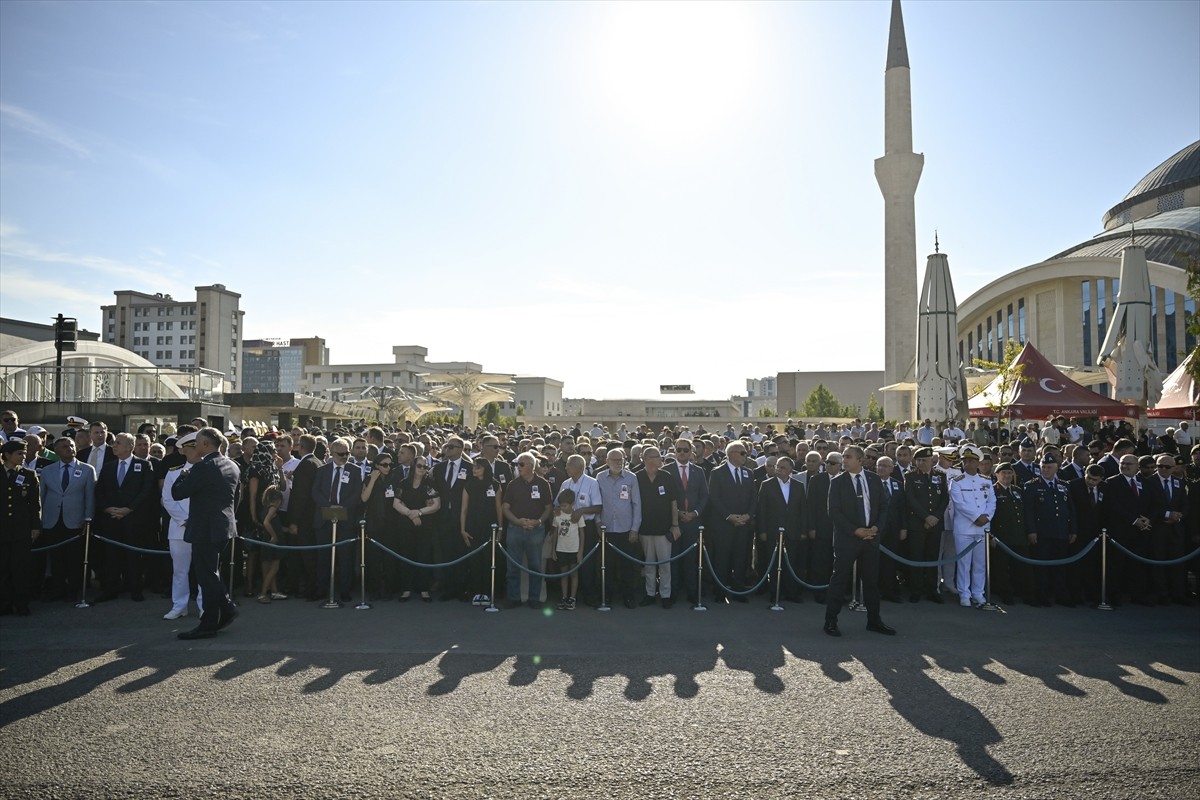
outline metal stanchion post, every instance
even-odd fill
[[[771,611],[780,611],[784,610],[780,603],[782,579],[784,551],[784,527],[778,528],[778,540],[776,554],[777,558],[776,573],[776,580],[774,604],[770,608]]]
[[[857,559],[852,565],[852,584],[851,599],[847,606],[847,610],[854,612],[864,612],[867,610],[865,605],[859,599],[859,584],[857,576]]]
[[[987,611],[1006,613],[1003,608],[992,602],[991,595],[992,590],[991,571],[991,560],[990,556],[992,543],[990,530],[990,526],[985,528],[985,534],[983,542],[985,549],[985,600],[984,604],[980,606],[980,610]]]
[[[703,600],[703,575],[704,553],[704,532],[705,528],[702,524],[698,530],[697,557],[698,567],[697,565],[696,604],[693,608],[694,611],[708,611]]]
[[[322,608],[329,609],[340,608],[341,604],[336,597],[336,580],[335,582],[337,530],[338,521],[333,519],[332,526],[330,556],[329,597],[327,601],[322,604]]]
[[[1101,595],[1100,602],[1096,609],[1104,611],[1111,611],[1115,608],[1107,602],[1107,544],[1108,538],[1107,529],[1103,528],[1101,532]]]
[[[607,578],[606,565],[606,546],[607,542],[606,533],[606,526],[600,525],[600,536],[601,594],[600,604],[596,611],[607,612],[612,608],[608,605],[606,591]]]
[[[367,602],[366,591],[365,553],[366,551],[366,520],[360,520],[360,595],[361,599],[359,604],[355,606],[356,610],[368,610],[372,606]]]
[[[84,525],[84,552],[80,598],[75,607],[80,609],[89,608],[91,604],[87,600],[87,593],[89,586],[89,560],[90,554],[91,520],[85,520]]]
[[[491,526],[491,574],[490,583],[489,604],[485,611],[488,612],[498,612],[499,608],[496,605],[496,578],[497,562],[496,557],[498,541],[498,525],[494,523]]]
[[[228,593],[231,600],[236,596],[234,590],[234,567],[236,562],[237,552],[237,542],[238,538],[235,534],[230,540],[230,553],[228,587]]]

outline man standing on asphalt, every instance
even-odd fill
[[[215,637],[219,629],[227,626],[236,618],[237,612],[218,574],[219,554],[226,543],[236,533],[235,504],[239,480],[239,471],[232,461],[219,452],[228,444],[225,438],[216,428],[206,427],[198,432],[195,443],[198,462],[184,471],[176,480],[170,491],[175,500],[191,499],[184,540],[192,545],[192,570],[204,599],[204,606],[199,625],[192,630],[179,633],[177,638],[189,640]]]
[[[608,469],[596,475],[602,501],[601,524],[606,529],[608,541],[623,552],[640,560],[643,552],[638,547],[642,513],[641,498],[638,479],[631,471],[624,469],[625,455],[623,448],[614,447],[607,454],[606,461]],[[638,602],[639,590],[637,565],[618,554],[612,554],[611,558],[606,555],[607,562],[612,564],[608,571],[613,577],[613,587],[605,587],[606,591],[613,589],[621,594],[627,608],[635,608]]]

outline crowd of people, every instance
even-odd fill
[[[756,592],[799,604],[808,597],[826,605],[825,632],[838,636],[837,621],[855,563],[871,631],[894,633],[881,619],[880,601],[983,604],[988,589],[996,602],[1070,606],[1101,601],[1100,549],[1089,544],[1105,530],[1112,541],[1149,560],[1179,561],[1200,544],[1200,451],[1184,424],[1161,435],[1135,434],[1125,421],[1091,427],[1063,417],[1019,426],[924,420],[914,425],[804,423],[719,430],[582,425],[451,428],[371,426],[218,431],[199,418],[166,436],[150,424],[128,433],[74,417],[58,437],[6,410],[0,420],[7,503],[0,577],[0,613],[30,614],[31,602],[145,600],[147,593],[171,598],[164,619],[180,619],[196,601],[209,634],[237,615],[226,591],[265,605],[290,599],[349,599],[361,591],[373,602],[455,600],[487,605],[575,608],[605,601],[628,608],[750,602]],[[1195,604],[1195,562],[1151,565],[1112,551],[1108,553],[1107,602]],[[363,587],[356,547],[311,547],[360,537],[370,537]],[[502,544],[493,599],[490,547],[494,527]],[[94,534],[86,576],[82,532],[88,521]],[[594,548],[603,530],[609,546],[603,569]],[[986,533],[992,542],[990,587],[984,567]],[[785,563],[771,566],[781,536]],[[698,563],[701,528],[707,568]],[[1013,555],[1029,559],[1071,563],[1029,564]]]

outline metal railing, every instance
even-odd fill
[[[183,400],[220,403],[226,390],[225,376],[221,373],[201,368],[176,368],[121,366],[92,366],[67,363],[62,366],[62,402],[90,402],[132,400],[153,400],[158,401]],[[0,402],[56,402],[56,367],[52,364],[29,366],[0,365]]]

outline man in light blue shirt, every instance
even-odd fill
[[[599,517],[600,523],[607,531],[607,540],[618,549],[641,561],[638,532],[641,524],[641,500],[637,476],[624,468],[625,454],[621,448],[612,448],[606,458],[607,469],[595,476],[599,487],[602,505]],[[606,557],[609,580],[606,590],[612,598],[614,589],[620,593],[627,608],[636,608],[640,593],[640,565],[616,553],[608,553]]]

